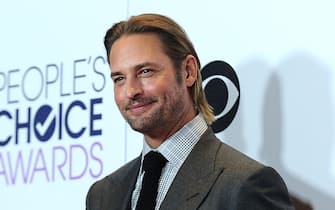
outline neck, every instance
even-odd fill
[[[154,149],[158,148],[163,142],[179,130],[183,127],[194,118],[197,114],[194,109],[194,111],[190,112],[187,115],[183,116],[177,120],[176,121],[177,123],[170,127],[163,127],[155,129],[155,131],[152,131],[144,134],[144,136],[145,140],[150,147]]]

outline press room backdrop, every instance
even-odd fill
[[[142,135],[132,132],[120,115],[113,101],[113,88],[103,46],[103,34],[111,25],[132,15],[147,12],[160,13],[170,16],[182,25],[195,45],[203,66],[216,60],[225,61],[234,67],[240,82],[240,105],[235,119],[229,127],[216,134],[224,141],[258,160],[274,167],[282,174],[292,194],[317,209],[331,209],[335,203],[335,117],[334,108],[335,98],[334,15],[333,11],[335,4],[331,1],[321,0],[243,1],[239,0],[229,1],[152,0],[120,1],[103,0],[91,1],[44,1],[40,0],[20,1],[2,1],[0,9],[0,206],[2,210],[32,209],[36,210],[85,209],[85,197],[89,187],[95,180],[102,178],[139,154],[142,144]]]

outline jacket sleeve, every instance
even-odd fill
[[[236,199],[235,205],[233,209],[238,210],[246,209],[251,210],[255,209],[260,210],[265,210],[269,209],[274,210],[294,210],[294,208],[291,201],[285,184],[283,180],[277,172],[273,168],[267,167],[263,167],[247,178],[241,185],[237,194]]]
[[[102,180],[93,184],[90,188],[87,194],[86,199],[86,210],[101,210],[102,204],[102,199],[103,183],[102,185],[103,180]]]

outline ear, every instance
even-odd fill
[[[183,70],[184,68],[184,75],[183,73],[185,84],[188,86],[186,87],[190,87],[193,85],[197,78],[198,70],[198,66],[196,58],[192,55],[187,55],[184,61]]]

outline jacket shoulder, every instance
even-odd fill
[[[234,172],[238,173],[243,171],[246,172],[251,172],[251,173],[261,169],[261,168],[265,167],[264,165],[252,158],[239,151],[217,138],[213,131],[209,128],[203,136],[202,136],[204,144],[214,145],[216,145],[211,148],[218,148],[216,149],[215,150],[216,154],[215,155],[215,163],[216,167],[221,167],[225,170],[231,170],[229,171]],[[213,149],[210,150],[214,151]]]
[[[223,170],[213,187],[211,195],[215,195],[208,197],[218,198],[216,195],[220,195],[220,199],[216,200],[218,206],[228,206],[228,209],[293,209],[289,196],[287,188],[282,178],[275,169],[268,167],[228,145],[217,138],[213,133],[206,136],[209,140],[218,144],[219,149],[217,151],[215,161],[216,168],[222,168]]]
[[[129,162],[115,171],[103,178],[97,181],[91,185],[87,194],[86,199],[86,210],[98,210],[102,209],[103,204],[108,201],[104,200],[105,195],[109,195],[117,194],[121,187],[123,183],[129,183],[136,180],[137,174],[139,167],[140,161],[140,156]]]

